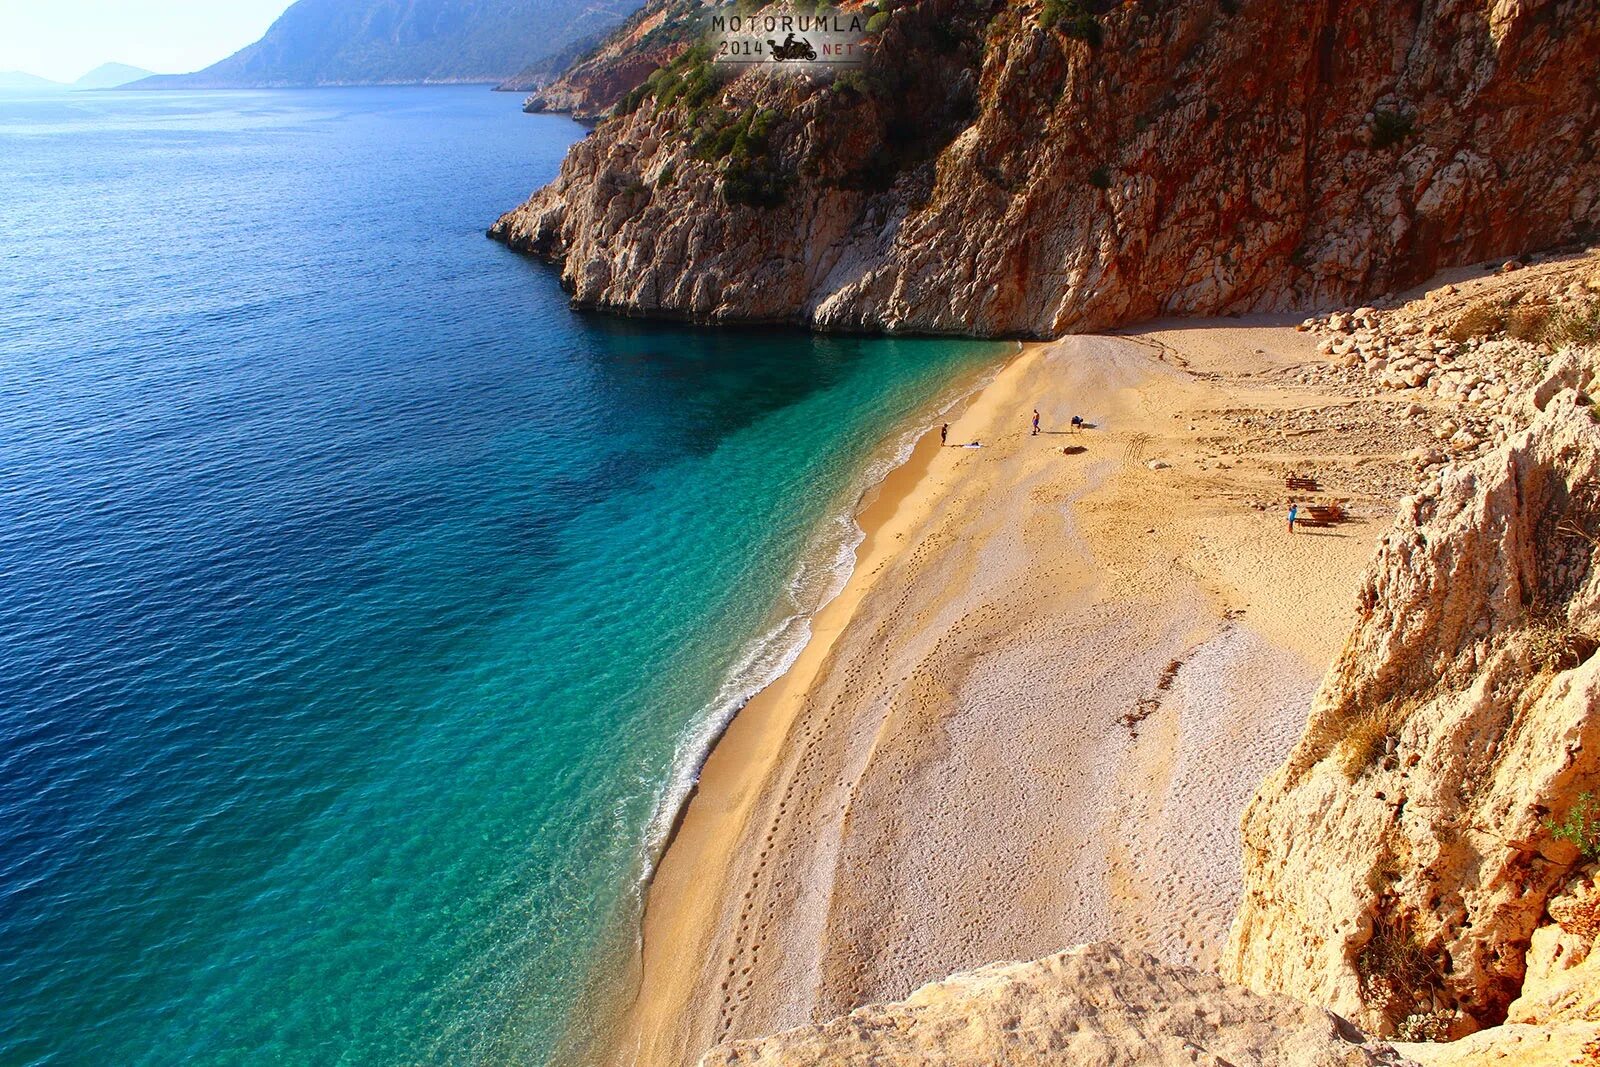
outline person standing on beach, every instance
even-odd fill
[[[1037,409],[1034,409],[1032,416],[1032,435],[1038,435],[1040,423],[1040,415]]]
[[[1295,524],[1297,519],[1298,507],[1296,503],[1291,502],[1288,513],[1288,531],[1292,534],[1295,529]]]
[[[949,427],[949,423],[944,423],[941,427],[940,433],[941,435],[941,446],[943,447],[947,444],[947,440]]]

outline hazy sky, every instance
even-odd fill
[[[0,0],[0,71],[17,70],[60,81],[72,81],[99,64],[112,60],[164,73],[182,73],[204,67],[257,39],[291,0]]]

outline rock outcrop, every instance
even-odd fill
[[[1447,465],[1403,507],[1393,529],[1384,536],[1358,596],[1363,619],[1322,685],[1305,735],[1285,767],[1268,779],[1244,817],[1245,892],[1223,973],[1257,989],[1289,992],[1347,1016],[1370,1032],[1416,1038],[1458,1037],[1506,1021],[1547,1024],[1600,1019],[1586,955],[1599,931],[1591,883],[1572,880],[1582,852],[1600,851],[1600,813],[1590,820],[1584,794],[1600,785],[1600,566],[1600,431],[1592,399],[1572,386],[1586,382],[1589,356],[1570,350],[1554,360],[1529,427],[1470,463]]]
[[[1261,1067],[1357,1067],[1406,1063],[1388,1046],[1364,1044],[1362,1036],[1337,1016],[1284,997],[1260,995],[1216,977],[1095,943],[1032,962],[992,965],[925,986],[900,1003],[868,1005],[838,1019],[758,1039],[732,1042],[713,1049],[701,1060],[701,1067],[805,1067],[857,1063],[882,1065],[973,1064],[1094,1064],[1098,1067],[1215,1064]]]
[[[670,3],[651,3],[636,11],[617,31],[590,45],[548,77],[541,71],[526,72],[533,92],[524,100],[524,111],[532,113],[563,113],[581,121],[597,121],[656,70],[665,67],[688,49],[699,32],[699,0],[674,0]]]
[[[1299,329],[1324,335],[1317,351],[1331,361],[1317,371],[1326,380],[1366,379],[1374,396],[1398,392],[1420,401],[1408,406],[1407,418],[1416,424],[1430,412],[1449,411],[1449,416],[1432,427],[1439,444],[1412,457],[1423,474],[1434,475],[1447,460],[1472,458],[1524,427],[1559,389],[1589,387],[1588,369],[1574,356],[1563,353],[1600,342],[1600,247],[1585,253],[1490,265],[1493,274],[1435,287],[1409,303],[1339,311],[1305,320]]]
[[[1215,314],[1346,304],[1417,283],[1442,267],[1557,245],[1600,227],[1600,164],[1592,131],[1600,125],[1600,25],[1590,5],[1563,0],[1349,0],[1286,5],[1268,0],[1023,0],[914,0],[884,6],[866,70],[835,78],[771,74],[769,64],[727,79],[703,51],[691,48],[615,105],[616,115],[572,149],[557,180],[493,225],[492,236],[557,262],[578,306],[711,321],[789,321],[819,328],[1050,336],[1176,313]],[[551,91],[549,107],[595,108],[614,98],[617,82],[576,98],[581,76]],[[692,17],[659,0],[640,15],[661,35]],[[620,44],[602,66],[625,82],[638,75]]]

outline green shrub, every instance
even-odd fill
[[[648,99],[654,99],[657,114],[681,102],[691,109],[701,107],[715,95],[720,85],[719,74],[708,47],[703,44],[697,44],[676,58],[671,63],[652,72],[643,83],[624,96],[614,109],[616,115],[632,114]]]
[[[692,143],[691,153],[693,157],[705,161],[725,159],[732,156],[746,160],[765,156],[768,150],[768,140],[781,116],[775,109],[758,110],[751,105],[736,117],[726,112],[712,116],[699,130]]]
[[[731,158],[723,170],[721,192],[727,204],[766,208],[781,206],[786,200],[790,183],[788,177],[760,162]]]
[[[1092,47],[1097,47],[1102,43],[1103,33],[1100,24],[1083,0],[1045,0],[1038,21],[1041,27],[1048,30],[1054,28],[1066,36],[1086,41]]]
[[[661,189],[669,188],[675,183],[675,163],[669,162],[659,171],[656,181],[656,188]]]
[[[1088,183],[1101,190],[1108,190],[1112,184],[1112,176],[1109,167],[1101,165],[1091,170],[1088,176]]]
[[[1578,848],[1581,856],[1588,861],[1600,860],[1600,804],[1596,803],[1593,793],[1586,791],[1579,795],[1562,821],[1558,822],[1552,817],[1544,819],[1544,826],[1554,839],[1571,843]]]
[[[632,114],[636,111],[648,94],[647,84],[641,84],[628,92],[614,107],[613,114],[619,116]]]
[[[858,70],[846,70],[836,75],[833,81],[833,87],[836,92],[850,93],[859,97],[864,97],[869,94],[870,86],[869,80],[864,73]]]
[[[1087,42],[1091,48],[1098,48],[1102,42],[1103,35],[1099,22],[1091,15],[1083,14],[1069,18],[1061,24],[1061,31],[1064,35]]]
[[[881,32],[888,24],[890,20],[890,13],[886,11],[880,11],[870,16],[866,24],[866,31],[870,34],[876,34]]]
[[[702,161],[724,161],[721,176],[721,193],[726,203],[767,208],[777,206],[785,201],[791,178],[770,160],[770,137],[783,116],[774,109],[757,109],[752,105],[736,116],[725,112],[708,114],[692,141],[691,156]]]
[[[1399,111],[1387,109],[1375,110],[1370,134],[1372,147],[1382,149],[1400,144],[1415,133],[1415,123],[1412,117]]]
[[[726,113],[712,115],[706,123],[700,127],[691,144],[691,157],[704,161],[720,160],[730,155],[741,131],[741,122]]]

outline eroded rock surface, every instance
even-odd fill
[[[1223,972],[1257,989],[1284,991],[1329,1007],[1377,1034],[1455,1038],[1513,1017],[1525,1023],[1591,1017],[1592,994],[1567,989],[1597,930],[1539,934],[1584,908],[1588,891],[1569,888],[1580,849],[1550,832],[1549,819],[1564,820],[1581,794],[1600,785],[1600,662],[1594,654],[1600,626],[1600,430],[1590,398],[1575,389],[1551,388],[1528,428],[1470,463],[1446,464],[1421,492],[1403,502],[1399,519],[1382,541],[1359,594],[1363,619],[1323,683],[1305,735],[1286,766],[1267,780],[1243,820],[1246,890]],[[1570,377],[1579,354],[1569,352],[1551,373]]]
[[[792,1067],[871,1063],[883,1067],[936,1064],[1094,1064],[1100,1067],[1212,1064],[1260,1067],[1356,1067],[1407,1063],[1387,1046],[1363,1044],[1362,1036],[1340,1018],[1284,997],[1260,995],[1212,976],[1102,944],[1085,945],[1030,963],[996,964],[924,986],[900,1003],[867,1005],[839,1019],[758,1039],[732,1042],[715,1048],[701,1060],[701,1067]]]
[[[1600,125],[1600,25],[1590,5],[1563,0],[1364,0],[1287,4],[1263,0],[1153,0],[1085,5],[1097,14],[1040,27],[1041,3],[920,0],[895,6],[873,38],[866,73],[832,80],[747,72],[724,83],[691,52],[572,149],[558,179],[494,225],[493,236],[557,262],[578,306],[715,321],[791,321],[823,328],[1051,336],[1176,313],[1214,314],[1337,305],[1412,285],[1440,268],[1567,242],[1600,226],[1600,164],[1592,131]],[[616,44],[603,67],[552,87],[551,106],[601,107],[648,64],[626,66],[644,47],[684,47],[667,40],[693,11],[680,0],[657,0],[633,23],[638,45]]]

